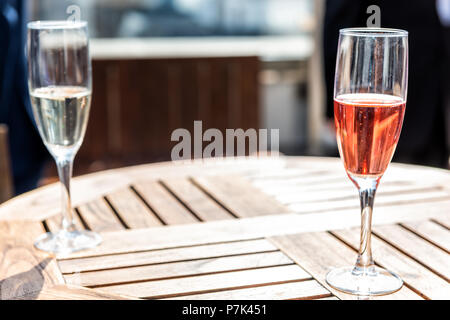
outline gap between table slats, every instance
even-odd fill
[[[125,229],[126,227],[116,213],[111,207],[105,197],[103,197],[81,205],[77,207],[80,216],[90,229],[97,232],[104,232],[117,231]]]
[[[278,284],[263,286],[241,289],[236,289],[216,292],[182,296],[169,298],[175,300],[254,300],[306,300],[319,299],[335,297],[326,289],[315,280],[304,280],[306,281],[294,282],[290,282]]]
[[[448,230],[450,230],[450,215],[438,215],[430,220],[442,226]]]
[[[209,258],[227,257],[252,253],[265,253],[279,251],[276,247],[265,239],[259,239],[255,240],[239,241],[202,245],[198,245],[168,249],[159,249],[133,253],[128,253],[81,258],[67,259],[58,261],[61,271],[65,274],[80,272],[102,270],[121,268],[132,266],[148,265],[195,260]]]
[[[236,218],[233,214],[227,210],[206,192],[205,192],[194,183],[193,183],[192,179],[163,179],[161,182],[171,193],[191,211],[197,215],[201,221],[211,221]]]
[[[77,208],[79,215],[75,217],[76,227],[87,228],[98,232],[113,231],[124,229],[130,229],[145,228],[170,224],[177,224],[230,219],[234,218],[233,214],[223,208],[217,200],[206,193],[188,178],[180,178],[155,181],[140,182],[127,188],[117,190],[101,198],[82,205]],[[59,230],[60,214],[44,221],[49,230]]]
[[[311,279],[310,275],[297,265],[287,265],[285,266],[280,266],[240,271],[203,275],[182,278],[150,281],[98,288],[96,289],[110,293],[129,295],[144,298],[150,298],[157,299],[174,297],[179,296],[230,290],[284,283],[302,281]]]
[[[134,183],[133,187],[141,196],[145,201],[145,202],[160,218],[165,224],[170,225],[194,223],[199,221],[197,217],[191,214],[191,212],[184,207],[180,202],[157,181],[143,181]]]
[[[178,247],[255,239],[285,234],[331,230],[359,226],[360,223],[357,212],[345,211],[335,211],[321,214],[282,214],[250,218],[236,219],[184,225],[169,226],[146,229],[127,230],[103,233],[104,240],[100,246],[81,252],[73,253],[65,258],[74,258],[98,256],[147,251],[157,249],[165,249]],[[405,205],[385,208],[382,215],[374,215],[374,225],[408,221],[412,215],[423,218],[435,217],[437,212],[441,212],[441,205]]]
[[[326,283],[325,278],[328,271],[335,267],[350,266],[354,265],[356,258],[356,254],[354,248],[350,247],[344,242],[340,241],[340,239],[327,232],[317,232],[315,233],[306,233],[294,235],[273,237],[269,239],[282,251],[308,272],[323,286],[340,299],[358,299],[358,296],[346,294],[331,287]],[[420,299],[422,298],[409,288],[404,286],[402,289],[390,295],[372,297],[372,299]]]
[[[398,224],[407,229],[415,234],[420,237],[443,250],[448,254],[450,254],[450,233],[448,229],[432,220],[426,221],[411,221]]]
[[[293,264],[292,260],[287,257],[282,253],[278,251],[277,252],[261,253],[254,253],[225,257],[208,258],[179,262],[173,262],[158,264],[139,266],[131,266],[123,268],[95,271],[90,271],[65,275],[65,278],[68,283],[90,287],[100,287],[131,283],[135,283],[156,280],[182,278],[210,274],[215,274],[227,272],[232,272],[244,270],[255,270],[255,269]]]
[[[152,227],[156,226],[160,226],[163,224],[160,219],[156,216],[152,212],[131,188],[124,188],[111,193],[106,196],[107,201],[126,226],[126,227],[131,229]]]
[[[416,234],[398,225],[384,225],[382,226],[375,226],[373,229],[373,233],[384,241],[430,270],[448,282],[449,282],[450,265],[450,255],[443,250],[427,240],[420,237]],[[447,238],[450,238],[450,232],[448,232]]]
[[[375,232],[372,239],[374,259],[379,265],[399,274],[407,286],[420,295],[427,299],[447,299],[450,295],[450,286],[445,277],[429,268],[429,263],[422,263],[423,259],[418,259],[395,246],[392,246],[391,241],[387,241],[385,237],[381,237]],[[356,250],[359,244],[359,233],[357,229],[334,231],[330,233]],[[419,240],[424,242],[418,246],[424,248],[424,243],[428,244],[427,249],[431,248],[431,244],[419,238],[409,243],[402,243],[409,248],[416,246]],[[411,237],[416,237],[412,232]],[[405,228],[403,232],[409,232]]]

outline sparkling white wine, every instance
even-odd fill
[[[41,136],[45,144],[54,157],[74,155],[77,151],[82,143],[87,125],[90,107],[91,93],[89,89],[83,87],[69,86],[53,86],[49,87],[37,88],[30,93],[35,118]]]

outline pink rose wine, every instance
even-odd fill
[[[338,147],[345,166],[346,170],[349,175],[364,176],[381,176],[385,171],[392,158],[398,142],[404,117],[405,109],[405,102],[402,98],[390,95],[357,93],[358,94],[346,94],[335,97],[334,108]]]

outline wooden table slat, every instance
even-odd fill
[[[0,238],[19,238],[23,242],[30,244],[33,244],[35,239],[45,232],[43,225],[39,222],[23,221],[18,220],[12,222],[4,221],[0,221]]]
[[[230,213],[209,197],[196,186],[188,179],[175,179],[164,179],[163,183],[169,188],[186,204],[191,208],[202,221],[210,221],[228,219],[232,219],[233,217]]]
[[[98,290],[116,294],[152,298],[165,298],[178,296],[212,292],[216,291],[234,289],[273,284],[294,281],[306,280],[312,277],[297,265],[289,265],[287,266],[282,266],[240,271],[197,276],[173,279],[162,280],[143,282],[111,286],[98,288]]]
[[[319,300],[334,300],[332,301],[340,300],[340,299],[334,296],[329,296],[331,297],[327,297],[316,299]]]
[[[116,268],[122,268],[130,266],[148,265],[153,264],[185,261],[189,260],[229,256],[256,253],[269,252],[278,250],[275,246],[265,239],[259,239],[257,240],[243,241],[186,247],[170,249],[149,251],[134,253],[128,253],[66,260],[59,260],[59,267],[63,273],[69,273]]]
[[[274,214],[277,214],[289,212],[288,209],[280,204],[274,199],[252,186],[250,182],[239,176],[215,176],[214,178],[208,177],[198,177],[194,178],[195,182],[214,197],[219,202],[237,217],[250,217]]]
[[[142,181],[134,184],[134,188],[145,200],[151,207],[163,222],[168,225],[185,224],[198,222],[198,219],[188,210],[159,183],[155,181]]]
[[[328,233],[324,232],[309,233],[287,236],[279,236],[269,239],[287,255],[308,272],[322,285],[340,299],[358,299],[358,296],[350,295],[334,289],[327,284],[325,280],[327,272],[336,267],[340,267],[353,266],[356,260],[357,253]],[[421,299],[421,297],[406,287],[404,286],[398,291],[388,296],[391,299]],[[376,296],[372,299],[383,299],[382,296]]]
[[[326,194],[326,201],[342,201],[347,200],[358,201],[358,192],[354,185],[348,180],[348,186],[333,190],[322,190],[325,192],[317,192],[317,190],[300,190],[290,187],[290,192],[286,192],[279,194],[275,193],[277,200],[284,204],[311,203],[324,202],[324,194]],[[427,187],[417,185],[410,183],[412,184],[388,185],[381,184],[377,191],[377,199],[384,198],[384,201],[388,201],[390,197],[401,194],[418,193],[425,193],[441,191],[442,187],[435,185],[431,185]]]
[[[97,286],[124,283],[172,278],[184,276],[191,276],[212,273],[216,273],[237,270],[253,269],[258,268],[293,264],[293,262],[281,252],[272,252],[268,253],[263,253],[243,255],[228,257],[210,258],[191,261],[177,262],[165,264],[150,265],[88,272],[76,273],[64,276],[68,283],[84,286]]]
[[[312,194],[316,198],[325,193],[332,196],[336,193],[344,193],[348,195],[353,195],[356,191],[356,189],[347,176],[343,176],[340,178],[336,177],[331,181],[329,181],[325,184],[321,183],[315,184],[301,183],[294,185],[286,185],[281,182],[277,184],[269,184],[258,187],[266,193],[276,197],[277,199],[280,198],[281,203],[297,200],[296,195],[303,194],[307,195]],[[423,187],[418,181],[412,180],[405,179],[389,180],[387,181],[383,179],[378,190],[380,191],[386,188],[388,193],[390,189],[397,192],[403,190],[407,191],[408,187],[414,190]],[[430,183],[425,183],[425,189],[427,185],[431,188],[438,190],[442,190],[442,184]]]
[[[102,232],[122,230],[124,229],[124,227],[111,208],[103,198],[98,199],[79,206],[78,210],[82,218],[86,223],[90,229],[96,232]]]
[[[421,191],[404,194],[386,194],[376,197],[375,204],[375,208],[382,207],[389,205],[393,205],[417,203],[421,203],[435,201],[450,200],[450,197],[448,193],[443,191],[432,191],[426,192]],[[301,203],[294,203],[286,206],[291,210],[295,212],[302,213],[318,212],[350,208],[359,208],[359,202],[357,197],[352,199],[338,200],[329,200],[325,198],[328,201]]]
[[[432,220],[437,223],[450,230],[450,214],[444,215],[440,214],[442,215],[436,215],[436,217],[433,217]],[[447,207],[448,209],[448,206]]]
[[[400,275],[405,282],[416,290],[422,295],[430,299],[442,299],[449,296],[450,292],[450,285],[443,279],[427,269],[420,264],[405,255],[393,247],[385,243],[375,236],[372,237],[373,255],[377,264]],[[359,231],[356,229],[348,230],[334,231],[333,233],[350,244],[356,249],[359,244]]]
[[[325,297],[329,298],[332,294],[322,286],[316,280],[308,280],[304,281],[284,283],[266,286],[248,288],[208,293],[169,298],[175,300],[244,300],[276,300],[299,299],[319,299]]]
[[[43,220],[52,231],[59,229],[60,212],[59,183],[25,194],[0,205],[0,220],[14,220],[0,226],[0,297],[15,299],[118,299],[126,298],[191,299],[351,299],[366,298],[348,295],[330,288],[325,281],[325,273],[333,267],[352,266],[356,259],[359,240],[360,213],[356,190],[347,177],[339,159],[295,157],[261,158],[247,159],[206,159],[189,163],[160,163],[107,171],[73,179],[73,201],[80,219],[75,220],[78,227],[85,226],[102,234],[103,241],[98,247],[58,258],[57,262],[50,256],[33,248],[33,241],[43,233]],[[384,176],[376,199],[373,220],[373,250],[376,263],[399,274],[407,284],[398,292],[372,299],[448,299],[450,295],[449,275],[450,263],[449,245],[450,229],[450,171],[393,163]],[[15,219],[36,221],[30,224],[23,224]],[[64,281],[82,286],[64,285]]]
[[[289,179],[293,177],[315,176],[330,173],[329,169],[324,167],[319,169],[315,168],[310,168],[309,164],[305,164],[304,166],[291,166],[286,162],[276,165],[271,166],[267,166],[262,170],[256,170],[246,173],[245,175],[249,180],[253,181],[270,179],[279,180]],[[288,159],[285,157],[281,157],[281,159]]]
[[[55,232],[61,229],[62,215],[63,214],[59,213],[45,220],[45,221],[50,232]],[[74,220],[75,225],[78,230],[82,230],[85,229],[85,228],[81,220],[78,215],[74,210],[73,214]]]
[[[130,188],[123,188],[108,194],[107,198],[110,203],[116,210],[116,211],[124,222],[129,228],[144,228],[162,225],[161,221],[157,218],[149,208],[145,206],[145,205]]]
[[[311,172],[310,174],[298,176],[290,176],[286,174],[286,176],[284,179],[274,178],[253,179],[253,185],[263,187],[270,187],[271,185],[276,186],[289,186],[293,187],[297,185],[309,185],[324,184],[328,181],[346,181],[342,180],[345,176],[342,170],[335,171],[325,170],[321,170],[316,172]],[[286,169],[287,173],[290,171]]]
[[[441,299],[450,294],[450,286],[446,281],[402,253],[373,235],[372,240],[373,253],[375,262],[381,266],[398,274],[408,285],[412,287],[425,297],[431,299]],[[356,228],[351,230],[347,230],[333,231],[334,234],[351,245],[356,249],[359,244],[359,233]]]
[[[1,222],[0,225],[0,299],[12,299],[18,296],[31,295],[36,295],[45,288],[58,284],[63,284],[64,280],[53,257],[48,254],[38,250],[33,247],[33,242],[43,231],[42,227],[39,223]]]
[[[104,233],[102,242],[98,247],[73,254],[68,257],[73,258],[94,256],[161,249],[165,249],[177,247],[254,239],[275,236],[281,234],[293,234],[303,232],[309,232],[341,229],[360,225],[360,215],[359,210],[352,210],[333,211],[324,213],[301,214],[281,214],[250,218],[246,218],[184,225],[157,227],[146,229],[137,229]],[[374,225],[381,224],[404,222],[415,218],[427,219],[442,213],[441,204],[426,204],[401,205],[383,208],[382,214],[375,214],[373,218]]]
[[[417,234],[423,238],[441,248],[450,254],[450,231],[444,227],[432,221],[410,221],[401,223],[402,226]]]
[[[38,292],[30,293],[20,296],[15,297],[12,299],[19,300],[126,300],[135,299],[137,298],[124,297],[124,296],[109,294],[95,290],[90,289],[71,285],[55,285],[55,286],[48,288],[42,290]]]
[[[259,168],[272,167],[277,162],[281,167],[285,160],[277,158],[240,157],[231,161],[215,158],[195,160],[187,162],[166,162],[147,164],[104,171],[73,178],[71,182],[72,188],[72,202],[75,207],[94,200],[118,189],[126,187],[140,180],[156,180],[164,178],[203,175],[221,174],[225,172],[233,174],[245,173],[259,170]],[[60,211],[60,183],[55,183],[40,188],[36,190],[16,197],[0,205],[0,220],[22,220],[43,221]]]
[[[435,246],[402,227],[398,225],[384,225],[382,226],[375,226],[373,229],[375,234],[383,239],[403,252],[407,254],[445,279],[449,282],[450,276],[450,255],[441,249]],[[450,232],[448,232],[448,237],[450,240]]]

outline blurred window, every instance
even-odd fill
[[[164,37],[187,36],[241,36],[276,35],[292,35],[310,33],[313,28],[313,0],[28,0],[31,11],[30,20],[57,20],[66,19],[70,14],[66,12],[69,6],[76,5],[81,8],[81,19],[89,21],[91,36],[100,38],[121,37]]]

